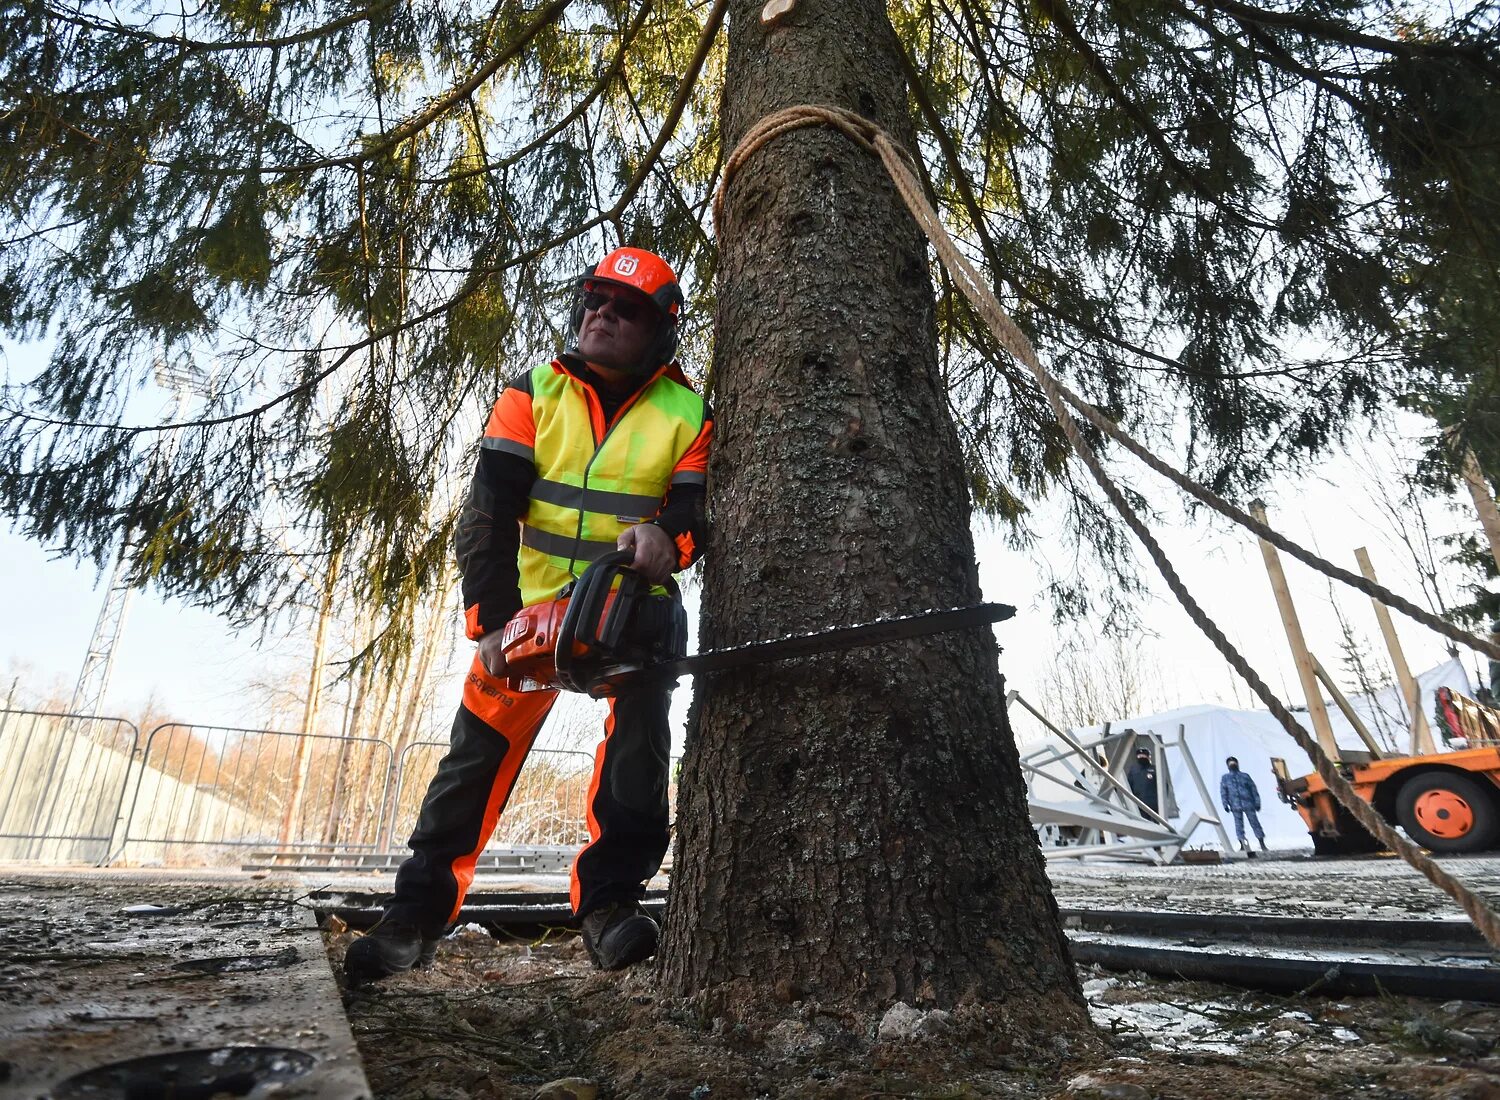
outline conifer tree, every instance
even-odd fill
[[[906,594],[925,607],[976,595],[968,508],[1024,526],[1030,505],[1065,479],[1066,448],[1039,395],[934,268],[875,163],[834,133],[782,137],[733,185],[721,238],[707,215],[728,147],[763,113],[807,96],[863,113],[889,129],[923,164],[932,197],[1056,370],[1143,437],[1170,444],[1210,486],[1233,493],[1332,444],[1369,408],[1399,399],[1453,402],[1462,425],[1488,416],[1500,303],[1500,58],[1494,0],[1438,10],[1398,0],[1154,0],[1143,3],[803,0],[772,28],[750,0],[608,2],[220,0],[192,9],[73,0],[2,0],[0,21],[0,329],[13,341],[46,341],[46,365],[10,374],[0,402],[0,506],[29,536],[102,560],[128,531],[137,570],[165,587],[249,620],[289,597],[280,530],[347,563],[362,600],[409,608],[436,575],[452,520],[429,521],[429,501],[463,477],[481,412],[506,377],[556,350],[569,278],[614,243],[652,247],[675,261],[691,292],[686,357],[722,404],[704,641],[736,640],[810,622],[812,608],[863,617]],[[899,996],[1072,1004],[1071,979],[1029,831],[990,648],[954,637],[921,650],[812,663],[759,694],[730,676],[702,692],[685,780],[684,832],[702,842],[732,823],[733,896],[712,861],[691,866],[662,967],[669,985],[751,1004],[768,996],[779,957],[824,999],[866,1008]],[[213,383],[167,450],[150,381],[160,366],[198,366]],[[1119,551],[1079,494],[1076,530]],[[817,825],[846,795],[858,819],[824,835]],[[725,912],[737,917],[731,940],[702,939]],[[840,949],[818,956],[816,928],[838,928]],[[980,909],[1004,923],[1006,935],[982,936]]]
[[[102,561],[125,530],[145,531],[135,561],[163,587],[249,618],[286,597],[292,576],[268,527],[299,527],[298,545],[353,549],[364,596],[409,602],[446,551],[446,531],[425,521],[426,498],[466,466],[475,413],[506,375],[555,349],[565,281],[603,248],[623,240],[658,248],[681,264],[694,295],[689,367],[704,362],[717,248],[705,211],[722,159],[723,37],[720,6],[667,0],[622,4],[218,2],[192,9],[55,0],[4,0],[0,23],[0,328],[12,342],[42,340],[47,361],[11,354],[0,414],[0,505],[28,535]],[[1143,435],[1185,442],[1185,459],[1215,488],[1240,488],[1327,445],[1365,407],[1403,397],[1472,432],[1482,458],[1493,413],[1498,216],[1496,4],[1469,3],[1444,14],[1420,4],[1339,0],[1180,0],[1087,6],[905,0],[889,8],[923,162],[943,210],[1055,368]],[[1062,474],[1064,448],[1034,389],[936,272],[938,341],[975,506],[1017,524]],[[162,364],[190,363],[213,377],[166,465],[148,461],[163,437],[152,378]]]

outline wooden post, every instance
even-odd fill
[[[1374,760],[1379,760],[1385,755],[1354,708],[1337,684],[1315,655],[1313,659],[1315,673],[1320,681],[1328,690],[1335,704],[1343,714],[1367,748]]]
[[[1431,732],[1422,706],[1419,685],[1411,673],[1398,639],[1388,608],[1380,601],[1371,599],[1396,674],[1402,697],[1405,703],[1410,723],[1410,753],[1415,755],[1436,752]],[[1366,548],[1360,547],[1354,551],[1362,575],[1371,582],[1378,581]]]
[[[1498,569],[1500,569],[1500,514],[1486,478],[1472,449],[1459,443],[1455,433],[1450,428],[1446,433],[1451,444],[1462,447],[1460,464],[1463,478],[1469,491]]]
[[[1307,647],[1276,548],[1261,538],[1259,543],[1306,700],[1309,717],[1319,744],[1330,759],[1337,762],[1340,757],[1315,673],[1313,661]],[[1262,523],[1267,523],[1263,502],[1257,500],[1250,504],[1251,514]]]

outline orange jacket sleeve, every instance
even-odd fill
[[[662,508],[653,521],[673,539],[678,551],[678,569],[686,568],[700,558],[706,548],[708,529],[706,510],[706,475],[713,434],[712,410],[706,410],[705,421],[699,434],[675,466]]]
[[[466,632],[472,640],[504,625],[521,606],[518,563],[519,521],[525,512],[536,473],[533,457],[535,434],[528,373],[507,386],[493,407],[480,446],[478,461],[455,536],[455,549],[461,572]]]

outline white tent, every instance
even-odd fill
[[[1218,789],[1226,758],[1233,755],[1259,788],[1262,802],[1261,820],[1271,849],[1312,849],[1305,824],[1295,810],[1278,800],[1270,762],[1273,757],[1285,759],[1293,776],[1313,771],[1310,761],[1269,712],[1198,704],[1149,715],[1123,717],[1107,724],[1110,735],[1130,732],[1164,746],[1156,755],[1159,768],[1164,767],[1168,796],[1163,805],[1165,818],[1179,825],[1195,813],[1206,820],[1220,815],[1233,838],[1232,818],[1219,806]],[[1393,688],[1373,695],[1350,697],[1350,704],[1387,755],[1403,755],[1409,751],[1408,725],[1397,691]],[[1431,725],[1436,689],[1445,686],[1469,695],[1469,679],[1456,658],[1418,675],[1423,710]],[[1042,769],[1058,781],[1030,780],[1034,796],[1052,799],[1065,798],[1074,777],[1059,765],[1047,765]],[[1364,742],[1341,712],[1330,702],[1328,707],[1335,738],[1342,749],[1365,750]],[[1200,826],[1188,842],[1193,846],[1218,846],[1217,835],[1211,828]],[[1206,806],[1179,744],[1185,744],[1209,792]],[[1071,731],[1073,738],[1085,743],[1097,740],[1107,729],[1102,725]],[[1447,750],[1440,729],[1433,730],[1438,751]],[[1050,735],[1038,745],[1061,746],[1061,739]],[[1304,727],[1312,732],[1305,713],[1298,713]],[[1023,757],[1039,746],[1023,746]]]

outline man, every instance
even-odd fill
[[[1135,761],[1126,772],[1127,783],[1133,795],[1154,813],[1159,813],[1157,776],[1150,751],[1143,747],[1137,750]]]
[[[620,247],[578,281],[565,350],[557,360],[522,374],[507,386],[492,410],[456,539],[469,637],[478,641],[449,748],[430,785],[382,922],[348,948],[345,973],[353,984],[378,979],[430,962],[438,939],[456,918],[481,854],[557,693],[551,690],[516,693],[507,687],[503,627],[521,607],[550,601],[594,559],[616,548],[634,550],[633,568],[656,583],[695,561],[705,543],[705,477],[712,430],[712,414],[673,362],[683,298],[670,265],[649,251]],[[602,969],[621,969],[655,954],[659,928],[638,905],[668,846],[669,685],[656,684],[627,690],[613,699],[596,759],[587,812],[590,840],[572,866],[571,897],[591,959]]]
[[[1221,777],[1220,790],[1221,803],[1225,811],[1233,815],[1237,840],[1242,849],[1252,858],[1256,855],[1246,839],[1244,821],[1247,815],[1262,852],[1267,850],[1264,832],[1257,815],[1261,805],[1258,789],[1252,778],[1239,770],[1239,762],[1232,756],[1226,759],[1227,772]]]

